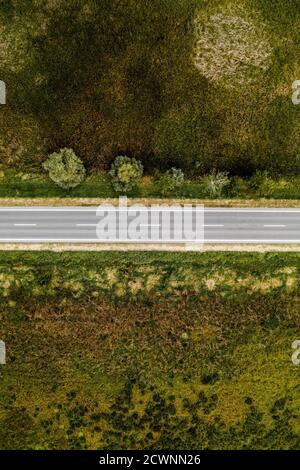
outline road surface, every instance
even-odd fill
[[[36,243],[45,242],[102,242],[97,238],[96,225],[99,221],[94,207],[0,207],[0,242],[4,243],[23,242]],[[280,209],[268,209],[204,208],[204,243],[249,243],[270,244],[274,243],[289,244],[300,243],[300,208]],[[146,240],[151,244],[151,240]]]

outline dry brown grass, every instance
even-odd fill
[[[263,253],[268,252],[300,252],[300,244],[276,244],[272,245],[264,244],[206,244],[201,248],[187,246],[184,244],[169,245],[149,244],[113,244],[91,243],[0,243],[0,251],[46,251],[59,252],[70,251],[74,252],[79,251],[140,251],[168,251],[172,252],[191,251],[201,251],[205,252],[209,251],[254,252],[259,252]]]
[[[197,204],[209,207],[226,207],[249,208],[290,208],[300,207],[300,199],[269,199],[265,198],[255,199],[196,199],[180,198],[176,199],[166,198],[128,198],[128,205],[141,204],[146,206],[160,204],[164,205],[183,204]],[[117,205],[119,200],[116,198],[66,198],[23,198],[0,198],[0,206],[23,206],[28,207],[51,206],[55,207],[66,206],[96,206],[104,204],[108,204]]]

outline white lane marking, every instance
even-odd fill
[[[224,227],[224,225],[220,224],[213,224],[209,225],[205,224],[204,227]]]
[[[299,244],[300,240],[298,239],[294,240],[294,239],[289,240],[285,240],[263,239],[206,239],[205,238],[204,243],[254,243],[258,244],[265,243],[273,244],[274,243],[289,244],[294,243]]]
[[[160,224],[139,224],[141,228],[142,227],[160,227]]]
[[[14,226],[35,226],[38,224],[30,223],[15,223]]]
[[[94,227],[98,225],[96,224],[76,224],[76,226],[93,226]]]
[[[26,242],[31,243],[38,242],[61,243],[85,243],[89,242],[98,243],[114,243],[129,244],[134,243],[157,244],[172,244],[177,243],[175,244],[197,243],[195,244],[203,243],[203,240],[173,240],[175,239],[162,240],[134,239],[128,240],[108,239],[102,240],[97,238],[93,239],[46,239],[30,238],[32,239],[8,238],[0,238],[0,243],[5,242]]]
[[[44,212],[53,211],[63,211],[68,212],[77,211],[96,212],[99,208],[99,206],[95,207],[74,206],[66,207],[68,206],[62,207],[63,206],[58,207],[40,206],[33,207],[11,206],[0,206],[0,211],[25,211],[46,211]],[[266,213],[272,213],[276,212],[289,213],[300,213],[300,208],[255,208],[257,209],[251,208],[208,208],[204,207],[205,212],[239,212]],[[116,205],[111,204],[111,206],[118,210],[123,208],[120,208]],[[164,207],[168,209],[168,206],[157,206],[160,208],[157,210],[162,210]],[[128,207],[122,209],[128,210],[133,206],[128,205]],[[105,205],[104,203],[103,207],[109,207],[109,204]],[[197,206],[197,204],[194,204],[194,210]],[[198,207],[198,210],[203,210],[204,209]],[[148,206],[147,210],[152,207]]]
[[[277,227],[286,227],[286,225],[282,225],[278,224],[279,225],[273,224],[274,225],[270,224],[268,225],[264,225],[264,227],[274,227],[272,228]]]
[[[247,212],[254,213],[275,213],[279,212],[286,213],[298,213],[300,212],[300,208],[296,209],[290,208],[285,209],[283,208],[269,208],[255,209],[247,208],[249,209],[237,208],[204,208],[205,213],[206,212],[240,212],[249,213]]]
[[[40,212],[45,211],[45,212],[56,211],[63,211],[68,212],[77,211],[92,212],[96,212],[98,208],[99,207],[45,207],[35,207],[9,206],[3,206],[1,207],[0,208],[0,212],[5,211],[14,211],[25,212],[36,211]]]
[[[46,239],[48,238],[43,239],[33,238],[29,239],[19,238],[0,238],[0,243],[5,242],[25,242],[32,243],[37,242],[60,243],[85,243],[89,242],[98,243],[124,243],[129,244],[133,243],[156,244],[162,244],[162,245],[167,243],[171,244],[200,243],[217,243],[215,244],[224,243],[249,243],[260,244],[264,243],[275,244],[292,244],[290,243],[300,244],[300,239],[292,240],[294,239],[288,240],[260,239],[224,239],[226,240],[218,239],[192,240],[140,240],[142,239],[134,240],[130,240],[122,241],[115,239],[110,240],[90,239]]]

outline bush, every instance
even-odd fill
[[[204,194],[212,198],[217,197],[221,197],[226,186],[230,185],[230,180],[227,172],[217,172],[214,170],[211,174],[203,176],[200,180],[201,186]]]
[[[79,157],[78,158],[72,149],[65,148],[56,153],[51,154],[48,159],[43,163],[43,167],[49,172],[49,176],[56,184],[62,188],[66,189],[70,189],[75,187],[84,181],[85,177],[85,169],[83,164]]]
[[[183,184],[184,180],[184,174],[182,170],[174,167],[164,173],[159,180],[159,183],[162,194],[166,194],[181,186]]]
[[[257,196],[260,197],[270,197],[275,191],[277,187],[277,183],[275,179],[273,179],[267,171],[257,171],[250,179],[250,185],[255,191]]]
[[[249,182],[252,189],[256,190],[257,192],[264,182],[264,181],[270,177],[268,172],[266,171],[256,171],[254,175],[251,177]]]
[[[125,193],[131,191],[138,183],[140,181],[143,174],[143,167],[140,161],[139,161],[134,158],[130,158],[126,156],[117,156],[112,165],[109,173],[111,177],[112,186],[116,192],[123,192]]]
[[[255,195],[253,189],[251,192],[251,188],[249,186],[249,182],[250,181],[245,178],[239,177],[235,177],[231,179],[230,192],[230,197],[241,198],[247,198],[252,197]]]
[[[256,172],[250,180],[250,184],[253,189],[255,189],[256,195],[259,197],[276,197],[277,194],[280,197],[285,198],[295,183],[293,180],[288,181],[283,178],[277,179],[273,178],[268,172],[264,171],[262,172]],[[297,190],[295,197],[298,197]]]

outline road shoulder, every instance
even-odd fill
[[[146,244],[124,244],[80,243],[0,243],[0,251],[39,251],[66,252],[70,251],[74,252],[79,251],[139,251],[143,252],[148,251],[156,251],[161,252],[165,251],[174,252],[178,252],[195,251],[200,253],[209,251],[248,252],[300,252],[300,245],[276,244],[265,245],[252,243],[253,244],[233,244],[229,243],[223,244],[212,244],[208,243],[203,245],[202,247],[189,245],[188,247],[184,244],[168,245]]]
[[[267,199],[263,198],[259,199],[181,199],[156,198],[128,198],[128,204],[141,204],[146,206],[151,205],[163,204],[167,205],[176,204],[196,204],[203,205],[207,207],[223,207],[256,208],[262,207],[275,208],[289,208],[300,207],[300,199]],[[13,206],[24,206],[28,207],[45,206],[59,207],[60,206],[82,206],[86,207],[107,204],[118,205],[119,199],[117,198],[67,198],[0,198],[0,207]]]

